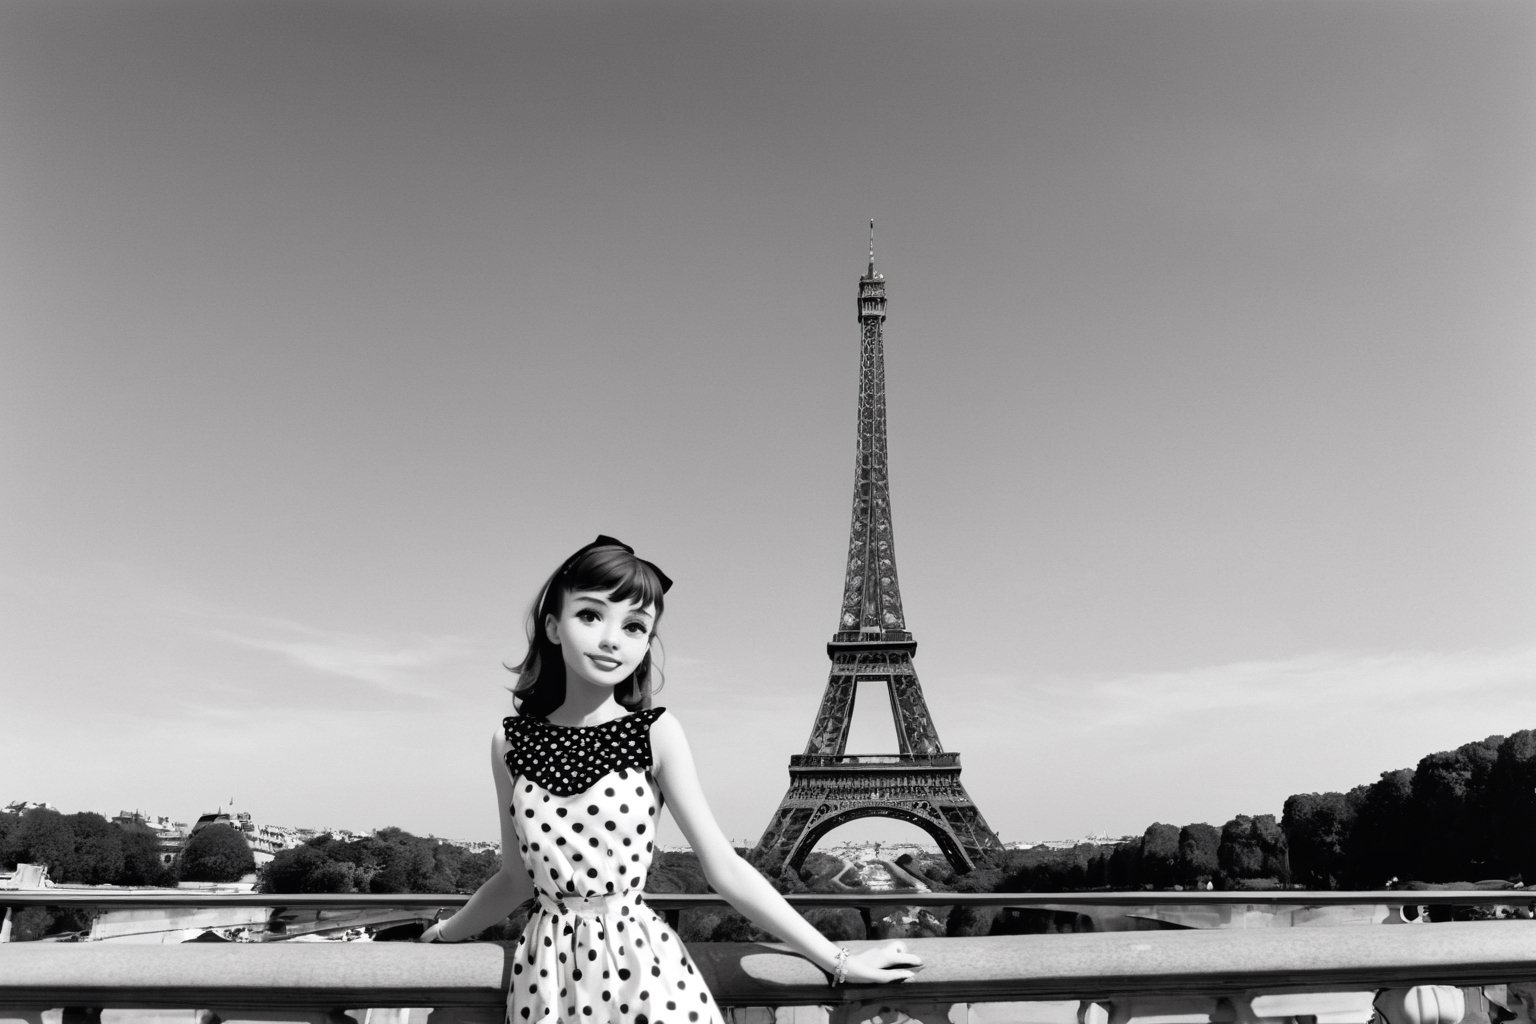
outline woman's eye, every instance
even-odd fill
[[[594,610],[588,609],[582,609],[576,612],[576,618],[585,623],[590,623],[598,620],[598,616]]]
[[[628,631],[633,635],[644,635],[648,632],[646,627],[643,623],[633,622],[627,625]]]

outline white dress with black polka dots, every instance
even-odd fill
[[[650,726],[665,710],[653,707],[594,727],[561,727],[536,718],[508,717],[504,722],[514,793],[510,812],[517,823],[521,855],[538,891],[538,903],[516,947],[508,999],[510,1023],[562,1021],[589,1024],[723,1024],[721,1014],[681,941],[640,896],[652,856],[659,802],[651,772]]]

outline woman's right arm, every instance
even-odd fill
[[[454,915],[431,926],[422,934],[420,941],[461,941],[506,918],[519,905],[534,895],[534,887],[520,857],[520,842],[512,816],[508,810],[512,803],[512,779],[504,761],[505,739],[499,733],[492,737],[491,761],[498,802],[498,818],[501,829],[501,867],[469,899]]]

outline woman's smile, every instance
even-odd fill
[[[568,594],[560,614],[548,616],[546,626],[551,640],[560,646],[567,673],[598,687],[614,687],[630,677],[649,651],[655,614],[653,605],[641,605],[632,600],[615,601],[610,594],[583,591]]]

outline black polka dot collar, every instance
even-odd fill
[[[583,792],[612,771],[628,768],[647,770],[653,765],[649,734],[650,726],[666,709],[654,707],[591,726],[561,726],[540,718],[512,716],[502,720],[509,747],[505,760],[513,776],[528,779],[555,795],[567,796]]]

